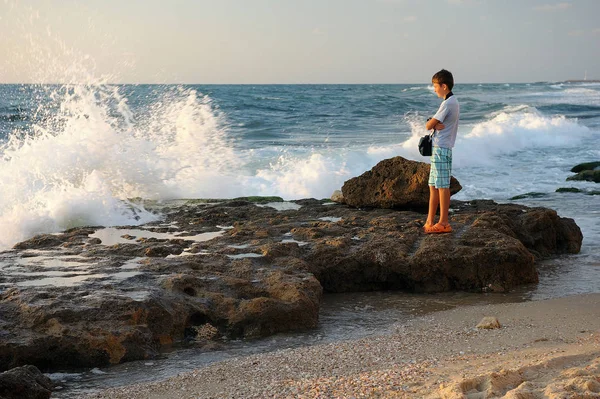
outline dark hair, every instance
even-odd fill
[[[446,84],[449,90],[452,90],[454,85],[454,81],[452,73],[447,70],[443,69],[433,75],[432,80],[433,83],[444,84]]]

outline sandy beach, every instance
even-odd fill
[[[229,360],[155,383],[130,386],[98,392],[85,398],[114,398],[390,398],[593,398],[600,397],[600,293],[533,302],[464,307],[425,316],[396,327],[391,335],[369,337],[358,340],[293,349]],[[498,329],[476,329],[481,319],[488,316],[496,317],[502,326]]]

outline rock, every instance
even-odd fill
[[[485,317],[477,324],[476,328],[481,329],[497,329],[501,328],[501,324],[500,323],[496,317]]]
[[[582,191],[583,190],[573,187],[562,187],[564,188],[559,188],[554,192],[562,193],[566,192],[573,193],[581,193]]]
[[[180,248],[175,248],[168,246],[155,246],[148,248],[144,253],[145,256],[150,257],[166,257],[172,254],[178,255],[178,254],[182,252]]]
[[[20,250],[33,249],[40,249],[56,247],[65,243],[83,245],[88,241],[88,235],[94,232],[96,229],[92,227],[85,227],[81,228],[74,228],[66,231],[59,237],[52,234],[43,234],[35,236],[28,240],[22,242],[15,245],[14,249]]]
[[[328,200],[305,199],[297,202],[301,209],[280,211],[248,202],[161,204],[162,221],[135,227],[153,231],[168,224],[169,239],[149,239],[109,246],[91,240],[89,236],[98,229],[89,228],[51,235],[57,245],[48,247],[50,237],[43,236],[27,242],[25,248],[0,253],[0,260],[6,264],[2,274],[3,289],[0,293],[0,366],[4,370],[29,363],[48,370],[96,367],[158,356],[161,351],[188,345],[211,347],[211,339],[250,338],[317,327],[322,292],[397,290],[412,292],[475,291],[507,291],[521,284],[537,282],[536,260],[559,254],[576,253],[581,245],[582,233],[572,219],[561,218],[553,210],[487,201],[451,201],[453,234],[426,236],[422,230],[424,213],[376,208],[362,210],[347,206],[323,206]],[[211,240],[187,240],[182,237],[214,233],[216,224],[226,227]],[[52,286],[37,274],[40,270],[57,273]],[[164,256],[184,251],[183,256]],[[44,251],[34,251],[39,244]]]
[[[575,175],[571,176],[566,179],[568,181],[591,181],[596,183],[600,183],[600,170],[583,170]]]
[[[588,170],[596,170],[600,168],[600,161],[596,161],[598,162],[591,162],[579,164],[575,166],[571,169],[571,172],[576,173],[577,173]]]
[[[521,212],[521,214],[514,214],[510,221],[506,221],[516,236],[527,248],[530,252],[538,258],[542,258],[550,256],[557,253],[568,253],[575,254],[580,252],[583,235],[573,219],[559,217],[556,211],[544,208],[533,208],[526,212]]]
[[[26,249],[33,248],[40,249],[44,248],[55,247],[63,243],[63,240],[53,236],[49,235],[39,235],[30,239],[17,244],[14,247],[14,249]]]
[[[0,398],[5,399],[46,399],[50,398],[53,389],[53,385],[50,379],[42,374],[35,366],[29,365],[15,368],[0,374]]]
[[[413,161],[400,157],[395,157],[380,162],[369,171],[344,183],[342,190],[345,203],[354,207],[362,207],[406,209],[427,209],[429,200],[429,190],[428,181],[430,165],[422,162]],[[457,180],[452,176],[450,190],[452,196],[462,188]]]
[[[534,192],[529,192],[527,193],[511,197],[510,200],[518,200],[528,198],[541,198],[547,196],[547,194],[546,193]]]
[[[196,338],[199,339],[210,340],[214,338],[218,335],[218,329],[210,324],[211,323],[206,323],[206,324],[199,326],[194,326],[194,329],[196,334]]]
[[[344,198],[343,194],[341,190],[335,190],[332,195],[330,199],[331,201],[344,204]]]
[[[463,233],[460,239],[454,239],[452,235],[436,236],[424,236],[420,226],[407,224],[407,230],[397,225],[405,221],[388,220],[389,224],[378,227],[386,234],[372,234],[359,245],[352,241],[341,250],[328,244],[326,238],[318,240],[307,260],[311,271],[321,283],[326,291],[339,292],[395,289],[417,292],[437,292],[453,290],[479,290],[491,284],[503,287],[507,290],[526,281],[536,283],[538,278],[534,263],[534,257],[500,218],[489,213],[478,217],[470,217],[453,223],[456,229]]]
[[[581,193],[585,195],[589,195],[593,196],[596,195],[600,195],[600,190],[584,190],[572,187],[568,188],[558,188],[555,192],[563,193],[567,192],[572,193]]]

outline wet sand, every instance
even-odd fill
[[[533,302],[463,307],[428,315],[397,326],[391,335],[369,337],[357,340],[292,349],[228,360],[156,383],[134,385],[95,393],[85,398],[344,398],[461,398],[474,399],[504,397],[509,398],[600,398],[600,293]],[[496,317],[502,325],[501,329],[486,330],[475,327],[486,316]]]

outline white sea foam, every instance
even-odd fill
[[[90,58],[70,51],[52,59],[52,76],[44,76],[42,81],[74,82],[62,87],[48,86],[46,100],[40,100],[37,113],[46,117],[33,123],[26,135],[14,133],[0,148],[0,249],[37,234],[57,232],[74,226],[91,225],[113,226],[142,224],[158,217],[128,199],[225,198],[252,195],[277,195],[286,199],[327,198],[347,180],[370,169],[380,161],[397,155],[427,162],[417,151],[418,139],[425,134],[424,117],[412,115],[405,119],[410,131],[398,133],[397,142],[364,147],[268,147],[252,150],[240,148],[229,134],[227,117],[214,107],[210,98],[194,90],[181,88],[166,91],[145,109],[133,111],[118,87],[104,84],[108,77],[95,78],[88,68]],[[507,167],[506,156],[523,151],[576,147],[590,134],[586,127],[560,116],[548,117],[527,106],[519,104],[489,115],[488,120],[472,125],[461,124],[454,158],[456,171],[468,177],[462,195],[486,195],[502,188],[504,174],[509,176],[511,168],[525,167],[517,161]],[[479,179],[478,171],[486,164],[500,171],[485,187],[469,183]],[[555,170],[547,167],[536,181],[552,180]],[[427,85],[412,88],[432,91],[434,87]],[[586,91],[587,96],[597,95]]]
[[[495,161],[497,156],[526,150],[562,147],[575,147],[581,144],[583,139],[590,136],[590,130],[573,120],[569,120],[562,116],[544,116],[534,109],[527,109],[522,111],[512,112],[503,112],[496,114],[492,119],[471,126],[467,132],[461,131],[456,144],[461,150],[456,152],[456,167],[481,164],[488,164]]]
[[[134,115],[115,87],[87,85],[72,85],[58,90],[53,97],[59,99],[61,112],[49,123],[34,126],[29,136],[13,135],[1,149],[0,188],[4,194],[0,200],[0,223],[7,227],[0,232],[0,244],[5,247],[36,234],[60,231],[73,226],[90,225],[110,226],[140,224],[158,217],[126,199],[136,197],[151,199],[195,198],[227,198],[246,195],[277,195],[289,200],[308,197],[325,198],[350,178],[361,174],[382,160],[396,155],[427,162],[428,158],[418,155],[417,142],[424,133],[424,117],[410,116],[405,119],[411,130],[404,138],[388,145],[357,148],[324,148],[281,151],[275,148],[261,150],[259,160],[256,151],[238,149],[228,135],[226,118],[212,108],[211,99],[193,90],[178,89],[165,94],[142,115]],[[517,105],[489,115],[488,120],[472,125],[461,125],[454,160],[455,169],[503,163],[502,156],[532,149],[576,147],[590,132],[586,127],[560,116],[549,117],[526,105]]]
[[[587,127],[561,116],[545,116],[530,106],[518,105],[505,108],[503,111],[492,113],[487,121],[460,127],[454,154],[454,167],[457,172],[473,176],[473,171],[490,174],[494,170],[500,171],[495,180],[505,186],[514,186],[515,191],[523,190],[534,191],[531,187],[512,185],[510,180],[503,181],[503,175],[508,175],[512,167],[517,175],[520,168],[537,168],[538,180],[542,183],[544,173],[548,174],[548,181],[556,181],[554,174],[558,173],[563,181],[565,173],[543,167],[553,159],[553,149],[577,149],[592,133]],[[288,199],[311,197],[321,198],[330,196],[334,189],[339,189],[347,179],[362,174],[384,159],[399,155],[409,159],[429,162],[428,157],[423,157],[418,153],[417,146],[420,137],[425,134],[423,118],[411,116],[406,120],[412,131],[405,140],[394,144],[357,149],[314,150],[308,154],[284,154],[267,168],[258,170],[256,175],[247,178],[245,191],[262,195],[278,195]],[[512,160],[512,165],[506,163],[506,158],[525,151],[532,153],[524,157],[528,165],[521,165],[519,159]],[[474,194],[488,196],[497,191],[495,183],[489,181],[490,191],[482,191],[480,186]],[[561,158],[563,163],[570,164],[574,160]]]

